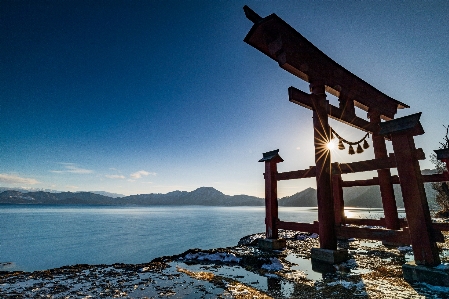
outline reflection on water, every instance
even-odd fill
[[[384,217],[384,213],[382,208],[361,208],[349,207],[345,207],[345,216],[349,218],[373,219],[379,219]],[[405,217],[405,210],[403,209],[398,209],[398,213],[400,219]]]
[[[313,265],[312,264],[311,259],[307,259],[299,256],[295,254],[289,254],[285,259],[289,262],[295,265],[289,268],[296,271],[300,271],[304,272],[306,278],[312,280],[317,280],[322,279],[323,274],[319,271],[314,271],[318,269],[313,269]],[[334,267],[333,272],[335,272],[335,268]],[[329,270],[325,272],[329,272],[330,268]]]

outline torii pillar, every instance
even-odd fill
[[[386,228],[394,230],[399,230],[400,226],[397,208],[394,193],[390,169],[377,169],[380,189],[386,224]],[[368,118],[370,119],[370,123],[375,125],[379,128],[372,134],[374,153],[376,159],[387,158],[388,154],[384,136],[379,134],[381,119],[379,110],[370,108],[368,112]]]
[[[433,231],[431,218],[420,168],[418,160],[416,156],[417,152],[414,141],[413,136],[422,135],[424,131],[419,121],[421,113],[417,113],[412,115],[385,122],[380,124],[381,127],[380,134],[390,136],[392,143],[395,155],[397,167],[407,220],[409,228],[415,263],[418,265],[429,266],[435,266],[440,264],[440,260]]]
[[[310,89],[312,94],[313,110],[314,143],[315,149],[316,176],[317,190],[318,213],[320,244],[320,249],[337,250],[337,240],[335,230],[334,203],[332,189],[331,156],[327,144],[331,139],[331,131],[328,122],[328,118],[327,107],[328,103],[326,100],[325,85],[318,81],[310,83]]]

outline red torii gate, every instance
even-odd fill
[[[406,104],[389,97],[336,63],[275,14],[262,18],[245,5],[244,10],[247,18],[254,23],[244,41],[279,63],[280,67],[310,84],[311,95],[292,87],[289,88],[289,100],[313,111],[314,142],[315,150],[315,165],[308,169],[278,173],[276,164],[283,161],[277,150],[265,153],[259,162],[265,162],[266,239],[274,240],[278,238],[278,228],[320,233],[320,249],[337,250],[337,237],[354,237],[385,241],[395,243],[412,244],[416,264],[434,266],[439,264],[440,260],[435,242],[445,241],[440,230],[449,230],[449,225],[432,223],[423,182],[438,181],[449,181],[449,174],[426,176],[421,175],[418,160],[425,159],[422,149],[416,149],[413,136],[425,133],[419,121],[421,113],[394,119],[397,109],[408,108]],[[277,181],[316,176],[318,209],[318,222],[310,223],[285,222],[278,220]],[[351,163],[331,163],[330,151],[324,146],[331,140],[331,129],[328,123],[330,117],[372,134],[375,159],[371,160]],[[362,219],[352,219],[344,217],[343,187],[364,186],[379,185],[381,194],[385,218],[380,220]],[[345,182],[341,179],[341,174],[377,170],[378,177],[369,180]],[[404,201],[407,221],[399,219],[393,189],[395,183],[400,183]],[[383,226],[387,229],[370,229],[346,226],[343,224],[365,224]],[[326,99],[326,91],[339,98],[339,107],[332,106]],[[368,112],[369,122],[356,116],[354,106]],[[386,138],[392,141],[394,154],[388,155],[385,142]],[[391,176],[390,168],[397,168],[399,176]]]

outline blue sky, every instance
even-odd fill
[[[279,149],[285,161],[279,165],[280,171],[303,169],[313,165],[312,112],[288,101],[287,89],[290,85],[307,92],[308,85],[278,67],[277,63],[242,41],[253,24],[244,15],[242,7],[246,4],[263,17],[275,13],[337,62],[381,91],[411,107],[400,111],[396,117],[423,112],[421,119],[426,134],[415,139],[417,147],[422,147],[428,157],[437,148],[445,133],[443,126],[449,124],[447,101],[449,90],[449,2],[443,1],[76,1],[4,1],[0,4],[0,186],[52,189],[64,191],[88,191],[101,190],[123,194],[164,193],[175,190],[190,191],[203,186],[211,186],[227,194],[248,194],[262,197],[264,193],[263,164],[257,162],[265,151]],[[279,196],[290,195],[315,184],[313,178],[279,183]],[[345,139],[358,140],[365,134],[335,122],[330,123]],[[345,162],[372,158],[371,149],[353,157],[339,151],[332,156],[334,161]],[[421,168],[432,168],[430,161],[422,161]],[[356,111],[360,117],[366,118],[366,112]],[[332,104],[338,101],[329,95]]]

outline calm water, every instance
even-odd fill
[[[0,205],[0,263],[11,263],[13,264],[0,266],[0,270],[19,270],[30,271],[46,269],[75,264],[144,263],[160,256],[179,254],[190,248],[198,248],[207,249],[220,247],[235,246],[241,237],[254,233],[264,232],[264,207],[214,207],[190,206],[116,207],[80,206],[44,206]],[[280,208],[280,219],[286,221],[311,222],[317,219],[317,210],[309,208]],[[382,216],[382,211],[376,210],[351,209],[351,217],[374,218]]]

